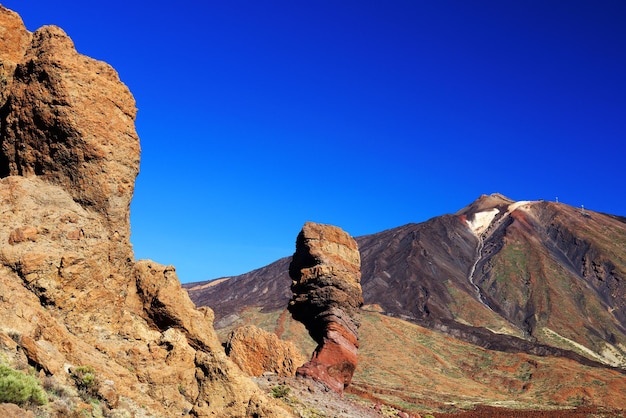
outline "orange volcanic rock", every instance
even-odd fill
[[[212,325],[213,314],[209,308],[196,309],[179,282],[173,267],[166,267],[150,261],[135,262],[130,240],[129,207],[139,166],[139,141],[134,127],[135,101],[112,67],[77,53],[70,38],[58,27],[46,26],[31,34],[27,31],[18,15],[0,6],[0,206],[0,338],[0,362],[16,369],[33,366],[41,377],[65,386],[77,386],[74,373],[82,367],[93,371],[95,378],[89,394],[107,411],[106,416],[288,416],[285,411],[271,400],[227,358]],[[54,416],[72,416],[81,412],[69,409]]]
[[[264,330],[252,325],[247,325],[236,329],[231,332],[225,345],[227,354],[248,376],[260,376],[267,371],[280,376],[294,376],[297,367],[306,361],[304,357],[292,342],[279,339],[277,335]]]
[[[303,323],[318,345],[310,361],[297,369],[297,374],[317,380],[339,393],[343,393],[344,388],[350,384],[357,363],[358,329],[360,322],[358,311],[363,302],[360,280],[360,255],[355,240],[349,235],[338,227],[307,222],[298,236],[296,244],[296,250],[289,268],[292,284],[293,297],[289,304],[289,309],[295,319]]]
[[[131,255],[129,213],[135,178],[138,174],[140,147],[134,124],[136,109],[135,101],[129,90],[119,79],[117,72],[109,65],[80,54],[75,50],[72,40],[57,26],[45,26],[30,35],[23,27],[19,29],[19,17],[5,9],[2,13],[7,29],[3,34],[14,33],[8,40],[18,40],[7,52],[6,59],[2,57],[4,71],[14,67],[6,79],[3,96],[8,98],[2,109],[2,158],[0,162],[0,176],[15,175],[28,177],[37,176],[61,187],[83,206],[101,214],[105,220],[108,238],[113,244],[110,248],[112,259],[122,260]]]

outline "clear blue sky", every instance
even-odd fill
[[[29,31],[47,23],[61,26],[74,41],[79,52],[112,64],[136,97],[139,111],[136,125],[142,144],[142,161],[132,206],[132,239],[136,256],[174,265],[182,282],[197,281],[247,272],[293,253],[296,236],[305,220],[335,224],[357,237],[458,210],[484,193],[500,192],[516,200],[547,199],[626,216],[626,2],[622,0],[502,1],[393,0],[177,1],[17,1],[1,2],[21,14]]]

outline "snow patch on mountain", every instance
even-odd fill
[[[468,225],[472,231],[476,236],[480,236],[489,226],[493,221],[496,215],[500,212],[498,208],[493,208],[493,209],[486,211],[475,213],[472,220],[468,220],[466,221]]]
[[[529,204],[534,203],[530,201],[518,201],[508,206],[508,208],[507,212],[510,213],[514,211],[519,208],[523,209],[527,209]]]

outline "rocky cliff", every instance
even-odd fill
[[[60,29],[49,25],[30,34],[17,14],[0,6],[0,216],[0,362],[12,368],[34,370],[55,390],[47,392],[50,401],[45,412],[51,416],[66,416],[76,413],[118,416],[174,416],[188,414],[196,416],[287,416],[286,412],[268,399],[225,355],[212,326],[213,314],[209,308],[196,309],[180,285],[174,269],[149,261],[135,262],[130,242],[129,207],[139,166],[139,141],[134,128],[135,101],[112,67],[77,53],[70,38]]]
[[[297,237],[296,249],[289,267],[289,273],[293,281],[292,285],[293,297],[289,304],[289,309],[295,319],[302,322],[318,345],[310,361],[297,370],[298,375],[309,377],[324,383],[337,392],[342,393],[344,389],[351,381],[357,362],[359,315],[358,311],[363,302],[360,280],[360,257],[356,241],[345,232],[337,227],[307,222]]]

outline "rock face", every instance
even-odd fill
[[[350,382],[357,364],[358,330],[360,323],[358,309],[364,303],[360,283],[360,254],[355,240],[338,227],[307,222],[297,238],[296,249],[289,267],[289,273],[293,281],[292,285],[293,297],[289,304],[289,309],[295,319],[302,322],[318,345],[310,361],[297,370],[297,374],[322,382],[340,394]]]
[[[252,325],[247,325],[236,329],[231,332],[225,345],[227,354],[247,375],[257,377],[266,372],[270,372],[279,376],[294,376],[297,367],[307,361],[292,342],[280,340],[277,335],[261,329]]]
[[[8,96],[0,112],[1,119],[2,157],[0,161],[0,176],[17,175],[29,177],[35,175],[61,187],[84,207],[103,215],[110,240],[114,244],[112,259],[121,261],[130,250],[129,208],[139,167],[139,142],[134,126],[136,111],[135,101],[112,67],[77,53],[70,38],[58,27],[46,26],[30,35],[23,29],[16,29],[16,19],[9,18],[13,31],[11,37],[20,41],[12,44],[3,39],[3,45],[13,45],[13,50],[7,51],[8,60],[4,70],[15,66],[14,72],[8,75],[4,95]],[[2,15],[9,17],[11,13],[5,10]],[[29,43],[22,41],[31,38]]]
[[[227,358],[212,326],[213,314],[209,308],[196,309],[180,285],[174,269],[149,261],[135,262],[130,241],[129,208],[139,164],[139,141],[134,129],[135,100],[110,66],[76,53],[72,41],[58,27],[44,27],[31,34],[27,31],[18,15],[0,6],[0,203],[0,358],[13,367],[29,363],[43,375],[65,385],[75,385],[71,372],[79,366],[94,368],[98,383],[92,394],[115,416],[174,416],[189,414],[196,416],[287,416],[284,410],[274,404]],[[58,416],[75,412],[66,410]]]

